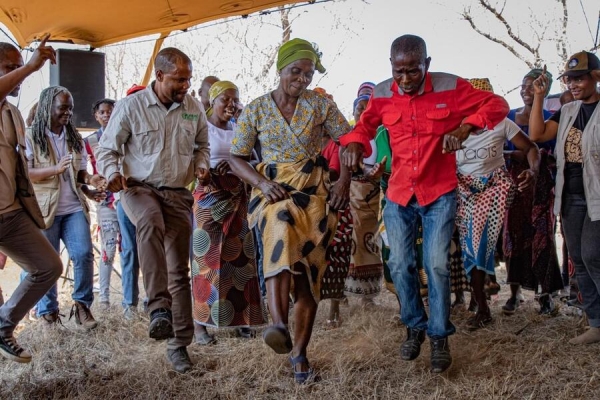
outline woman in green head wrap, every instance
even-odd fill
[[[328,163],[321,154],[323,135],[327,134],[335,141],[350,130],[350,126],[332,101],[308,89],[315,71],[325,72],[320,60],[320,55],[313,45],[303,39],[293,39],[280,47],[277,63],[280,80],[277,89],[250,102],[243,110],[234,133],[230,163],[232,171],[253,188],[248,208],[250,227],[257,227],[264,253],[262,268],[267,289],[268,307],[274,324],[263,332],[263,339],[277,354],[289,354],[296,382],[304,383],[313,379],[314,374],[306,357],[306,351],[311,335],[319,300],[331,297],[333,292],[327,282],[344,282],[339,270],[329,271],[326,265],[326,252],[337,223],[337,210],[345,208],[348,204],[349,176],[342,176],[334,185],[330,185]],[[294,297],[294,338],[293,343],[288,328],[289,292]],[[255,144],[259,144],[262,162],[254,169],[248,162]]]

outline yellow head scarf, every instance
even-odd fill
[[[209,100],[210,106],[206,112],[207,117],[211,117],[209,116],[213,113],[212,105],[215,99],[224,92],[229,89],[233,89],[239,92],[238,87],[233,83],[229,81],[218,81],[213,84],[209,90]]]
[[[493,93],[494,91],[492,86],[488,78],[471,78],[473,79],[468,79],[468,80],[475,89],[491,92]]]
[[[295,38],[283,44],[279,49],[277,63],[277,70],[280,71],[286,66],[300,59],[308,59],[314,62],[316,68],[320,73],[324,73],[326,70],[321,63],[320,59],[321,55],[310,42],[299,38]]]

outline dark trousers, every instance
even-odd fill
[[[161,308],[172,310],[175,337],[168,340],[168,348],[172,349],[191,344],[193,337],[192,301],[189,265],[189,248],[192,229],[190,218],[193,202],[193,197],[187,189],[169,189],[160,190],[144,184],[131,187],[121,193],[121,203],[124,210],[136,228],[136,237],[139,262],[143,275],[144,284],[148,297],[148,312]]]
[[[17,325],[29,311],[46,293],[56,282],[62,273],[63,266],[58,254],[40,230],[25,211],[21,209],[0,215],[0,250],[18,264],[27,274],[5,304],[0,307],[0,334],[4,336],[10,336]]]
[[[570,257],[575,267],[575,274],[583,302],[583,308],[587,315],[591,327],[600,327],[600,221],[591,221],[587,213],[587,206],[584,194],[565,194],[563,198],[562,213],[565,237]]]

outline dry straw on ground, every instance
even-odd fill
[[[495,319],[490,328],[471,333],[465,330],[466,311],[452,317],[459,331],[451,339],[454,363],[450,371],[439,376],[429,373],[429,344],[424,344],[421,355],[414,363],[399,360],[398,349],[405,332],[395,319],[396,309],[395,298],[387,292],[376,298],[377,307],[364,310],[354,298],[341,310],[345,322],[336,330],[324,330],[327,302],[322,303],[309,353],[312,364],[320,373],[321,381],[306,387],[295,386],[287,359],[272,352],[258,339],[249,340],[238,338],[230,331],[218,331],[218,344],[206,347],[195,345],[189,349],[196,366],[192,372],[182,376],[171,372],[165,358],[165,344],[148,340],[146,318],[130,324],[122,319],[120,307],[116,306],[107,313],[96,312],[101,326],[91,333],[81,332],[70,320],[63,328],[48,332],[37,323],[26,323],[19,337],[21,343],[32,350],[35,358],[29,366],[0,360],[0,399],[7,399],[293,399],[489,399],[600,399],[600,345],[581,347],[570,346],[566,341],[582,330],[578,317],[569,315],[563,309],[557,318],[540,318],[536,312],[537,307],[531,297],[513,317],[500,316],[500,308],[507,290],[504,286],[501,298],[493,307]]]

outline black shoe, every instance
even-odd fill
[[[502,310],[505,315],[513,315],[516,311],[520,304],[519,300],[515,297],[510,297],[512,298],[509,298],[504,306],[502,306]]]
[[[474,297],[472,295],[469,304],[468,311],[472,313],[476,313],[478,310],[478,305]]]
[[[16,362],[23,363],[29,363],[32,357],[30,353],[19,345],[16,340],[13,336],[0,336],[0,354],[6,358]]]
[[[539,303],[541,308],[540,309],[539,314],[543,316],[556,316],[558,312],[558,308],[555,305],[552,298],[549,294],[544,294],[539,297]]]
[[[492,318],[490,309],[488,307],[487,311],[479,311],[472,317],[467,320],[467,330],[474,331],[478,329],[483,328],[488,324],[492,322]]]
[[[430,339],[431,351],[431,372],[436,373],[442,373],[450,367],[452,363],[452,358],[450,352],[448,338],[444,338],[442,339]]]
[[[172,365],[174,370],[179,373],[182,374],[189,372],[193,367],[193,363],[192,363],[188,353],[186,347],[183,346],[172,350],[170,349],[167,350],[167,357],[169,361]]]
[[[407,336],[406,340],[402,344],[400,350],[402,360],[409,361],[416,359],[420,353],[421,345],[425,339],[425,331],[423,330],[412,329],[407,327]]]
[[[246,327],[241,327],[236,329],[236,332],[239,337],[247,339],[251,339],[255,337],[256,336],[255,331],[250,328]]]
[[[174,337],[172,322],[172,315],[170,310],[164,308],[160,308],[151,312],[150,319],[151,319],[149,327],[149,337],[158,340],[165,340]]]

